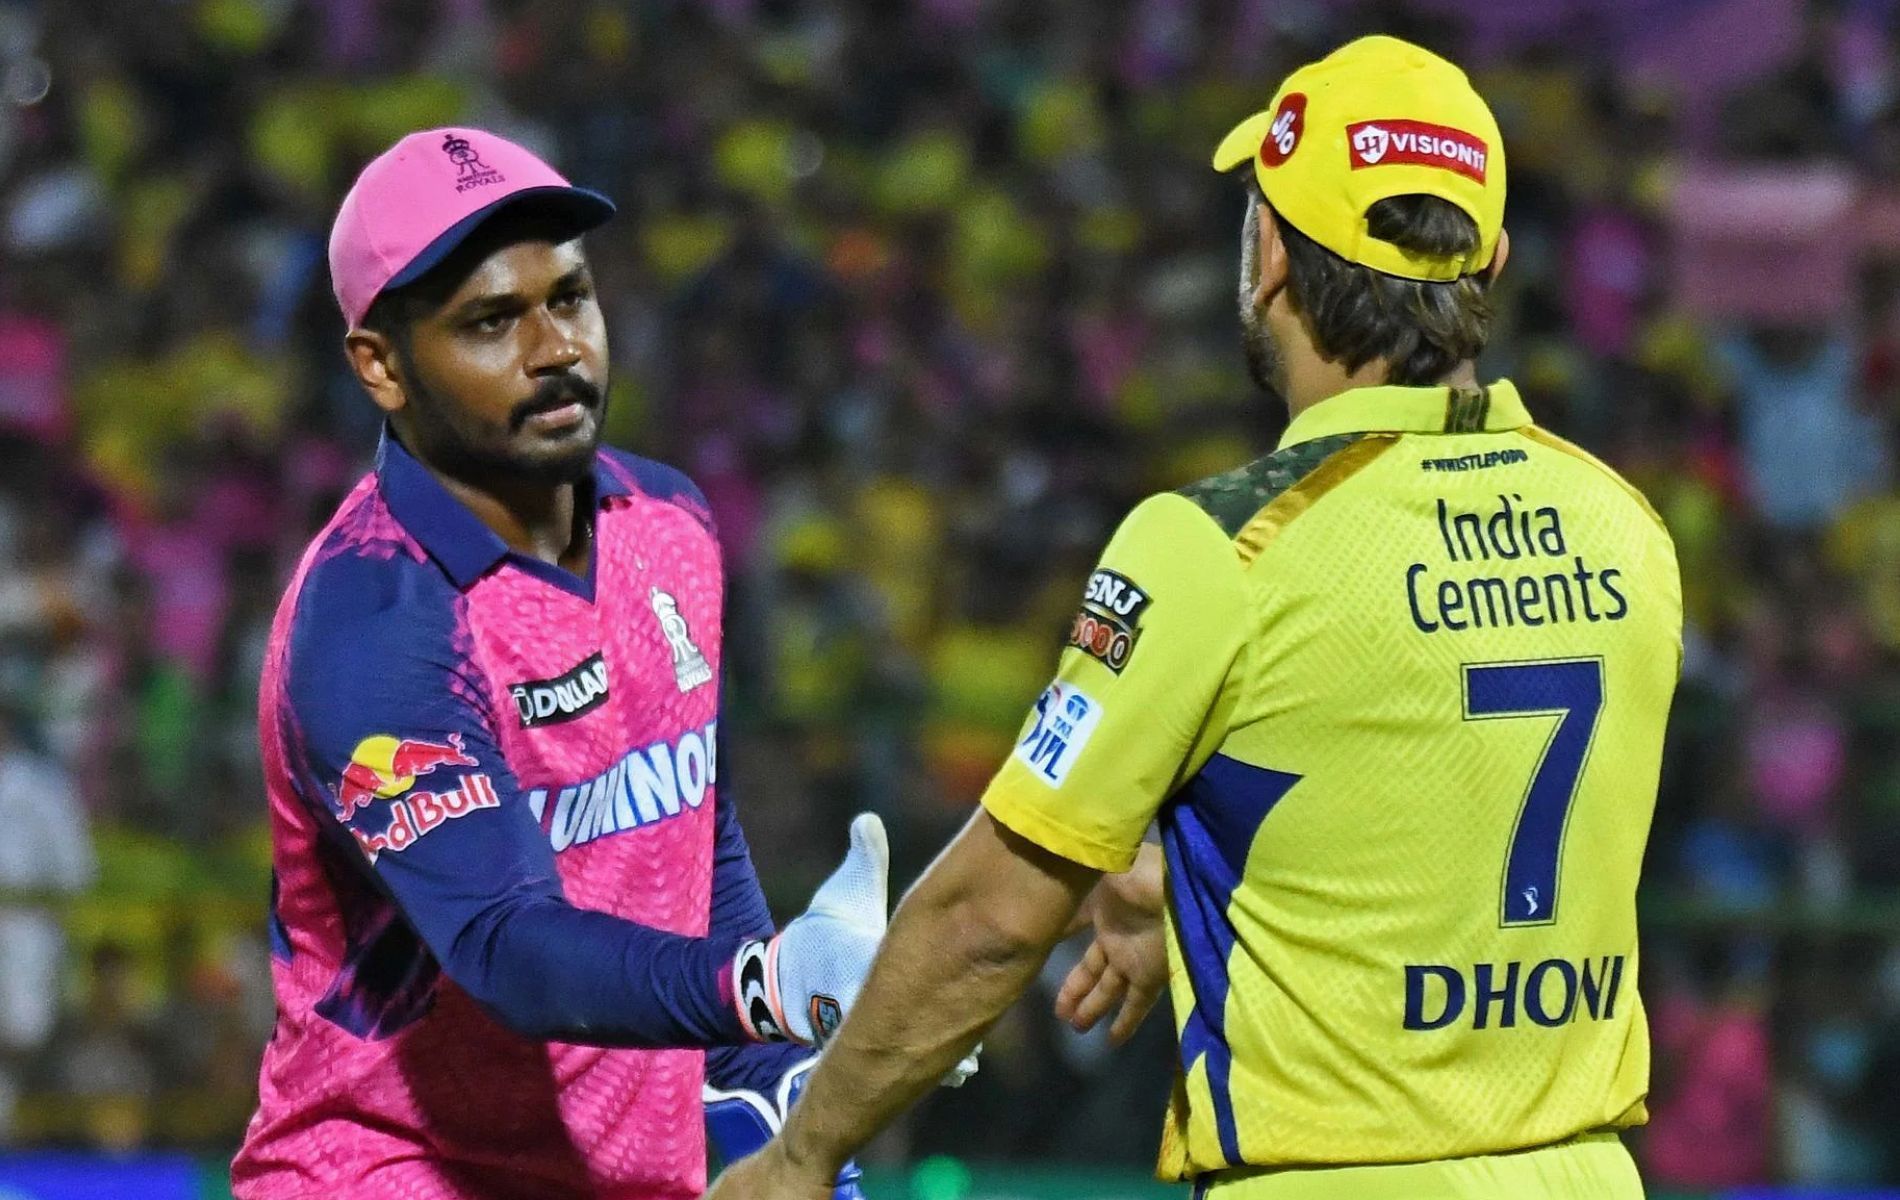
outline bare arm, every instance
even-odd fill
[[[984,1032],[1025,989],[1064,932],[1101,873],[1059,857],[1020,837],[980,809],[901,903],[858,1003],[822,1056],[802,1099],[771,1148],[721,1179],[713,1197],[825,1195],[840,1166],[889,1122],[928,1090],[977,1043]]]

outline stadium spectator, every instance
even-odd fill
[[[60,1004],[65,939],[55,906],[62,897],[91,885],[97,873],[85,812],[72,777],[54,761],[29,749],[17,733],[18,714],[0,711],[0,827],[8,831],[0,841],[0,1140],[11,1126],[12,1110],[19,1097],[23,1068],[51,1037]]]

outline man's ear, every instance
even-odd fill
[[[1510,236],[1508,230],[1500,230],[1498,243],[1492,260],[1485,272],[1487,286],[1495,283],[1505,266],[1509,256],[1510,246]]]
[[[1252,299],[1256,311],[1264,312],[1272,301],[1287,285],[1289,267],[1287,251],[1278,226],[1278,219],[1271,206],[1255,199],[1258,215],[1255,260],[1258,269]]]
[[[393,341],[382,333],[355,327],[345,337],[345,351],[355,375],[373,402],[386,414],[392,415],[405,407],[407,399],[402,376],[403,367]]]

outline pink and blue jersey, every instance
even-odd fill
[[[723,569],[703,499],[684,475],[655,463],[603,450],[575,503],[594,506],[593,559],[584,577],[514,553],[387,434],[374,471],[356,486],[304,556],[274,622],[259,708],[274,854],[271,926],[278,1022],[263,1062],[259,1106],[232,1171],[239,1200],[376,1196],[399,1200],[579,1196],[632,1200],[698,1196],[706,1184],[702,1085],[771,1096],[808,1050],[747,1044],[731,994],[730,965],[741,942],[772,931],[746,845],[718,777]]]

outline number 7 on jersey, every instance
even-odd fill
[[[1463,666],[1464,720],[1519,719],[1535,717],[1557,717],[1517,815],[1503,872],[1500,917],[1502,926],[1549,925],[1556,920],[1562,846],[1571,808],[1595,732],[1604,697],[1603,660],[1596,658],[1468,665]]]

